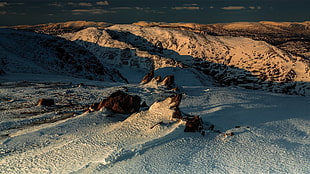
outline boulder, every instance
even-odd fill
[[[173,88],[174,82],[174,75],[169,75],[165,77],[161,83],[161,85],[165,86],[169,89]]]
[[[181,119],[183,119],[182,113],[179,107],[180,103],[181,103],[182,95],[183,94],[177,94],[172,98],[171,103],[172,104],[171,107],[172,108],[174,109],[174,114],[173,112],[172,118]]]
[[[147,74],[145,75],[140,83],[141,84],[145,84],[151,81],[154,77],[154,70],[152,70]]]
[[[170,107],[178,107],[180,105],[182,98],[182,94],[177,94],[172,98],[171,103],[172,103],[174,104]]]
[[[191,118],[187,118],[186,125],[184,126],[186,126],[184,130],[184,132],[200,132],[202,130],[202,126],[203,124],[202,120],[199,116],[195,116]]]
[[[130,114],[139,111],[140,107],[141,98],[140,97],[135,95],[135,96],[130,95],[124,92],[119,90],[111,94],[108,98],[104,100],[99,103],[96,103],[91,106],[89,110],[92,111],[98,111],[102,109],[103,107],[111,110],[116,113],[126,114]]]
[[[37,105],[38,106],[51,106],[55,105],[55,103],[54,99],[46,99],[42,98],[38,100]]]

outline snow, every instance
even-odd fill
[[[310,157],[309,66],[307,61],[301,57],[292,55],[264,42],[241,37],[227,37],[202,35],[197,33],[168,28],[127,25],[115,25],[99,27],[93,23],[64,23],[63,28],[72,28],[72,32],[59,35],[67,40],[53,36],[6,29],[1,30],[0,56],[2,56],[0,64],[5,73],[0,76],[0,173],[125,173],[281,173],[310,173]],[[184,131],[186,121],[172,119],[173,105],[171,97],[176,91],[166,89],[156,81],[140,85],[141,78],[152,69],[154,74],[163,77],[174,74],[175,84],[183,98],[179,107],[184,115],[200,116],[204,123],[204,132],[189,133]],[[117,90],[125,91],[129,94],[138,96],[150,106],[130,115],[117,114],[105,109],[94,112],[87,111],[88,106],[101,101]],[[94,67],[75,75],[71,70],[76,66],[69,63],[63,64],[69,66],[64,69],[53,62],[59,59],[55,47],[63,48],[78,65],[88,65]],[[241,87],[258,85],[258,90],[270,87],[269,91],[276,91],[288,87],[294,87],[290,93],[299,95],[289,95],[246,89]],[[292,78],[294,85],[279,83],[271,84],[256,77],[264,74],[273,82],[285,80],[292,70],[297,74]],[[104,71],[102,79],[107,81],[86,80],[87,76],[98,77],[93,68],[100,65]],[[40,98],[50,98],[55,100],[55,106],[36,106]],[[226,87],[220,86],[216,78],[239,82],[234,86]],[[73,28],[84,25],[92,27],[77,31]],[[237,28],[242,25],[237,23],[228,27]],[[129,84],[123,82],[122,75],[128,80]],[[207,70],[212,76],[207,75],[202,72]],[[81,58],[79,51],[86,53]],[[48,28],[53,33],[61,33]],[[183,24],[190,27],[195,24]],[[253,84],[255,80],[262,83]]]
[[[0,173],[194,173],[309,173],[310,169],[310,132],[309,97],[293,96],[229,87],[215,87],[211,85],[201,85],[196,77],[188,70],[166,68],[154,73],[161,75],[174,73],[189,76],[187,83],[176,78],[176,84],[182,87],[183,98],[180,107],[181,111],[188,114],[201,116],[205,124],[214,124],[217,131],[205,130],[206,134],[184,132],[185,122],[170,119],[173,111],[169,108],[172,92],[162,88],[155,88],[137,83],[127,84],[92,81],[68,77],[61,78],[51,75],[45,75],[35,76],[37,80],[30,80],[34,76],[24,74],[24,81],[19,81],[20,74],[8,74],[1,76],[0,131]],[[111,118],[109,111],[105,110],[98,112],[84,112],[83,108],[104,98],[113,92],[124,87],[132,94],[138,95],[151,106],[150,109],[129,115],[114,114]],[[44,97],[55,98],[56,106],[51,108],[35,106],[37,100]],[[69,100],[77,105],[64,107]],[[231,132],[235,134],[231,136],[224,135]],[[86,86],[77,86],[82,82]],[[67,117],[63,116],[71,113],[75,113]],[[52,121],[60,116],[64,118]],[[162,124],[155,125],[162,120]]]
[[[147,72],[153,69],[156,70],[168,67],[188,67],[207,72],[212,75],[219,83],[235,85],[246,88],[251,88],[277,92],[285,91],[290,94],[308,95],[310,78],[309,69],[309,60],[292,54],[286,51],[280,49],[263,41],[256,41],[252,39],[243,37],[217,36],[207,35],[189,31],[162,27],[148,27],[147,26],[129,25],[113,25],[104,29],[100,29],[93,27],[84,29],[77,32],[63,34],[59,36],[72,41],[73,41],[89,50],[104,64],[108,64],[122,68],[134,68]],[[239,24],[236,23],[231,26],[241,27],[244,23]],[[245,30],[248,27],[243,26]]]

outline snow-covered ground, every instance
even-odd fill
[[[180,107],[181,111],[188,114],[201,116],[204,122],[206,134],[184,132],[185,121],[174,121],[170,119],[172,112],[169,106],[173,92],[157,86],[134,83],[128,84],[94,81],[56,75],[42,75],[8,73],[0,77],[0,173],[127,173],[267,173],[292,173],[305,174],[310,172],[310,114],[309,109],[310,97],[287,95],[229,87],[214,87],[211,82],[202,84],[198,74],[190,69],[184,70],[178,68],[171,70],[165,69],[154,72],[162,76],[174,72],[176,76],[176,83],[180,88],[183,95]],[[89,105],[102,100],[117,90],[126,90],[130,94],[139,95],[151,108],[131,115],[114,114],[106,110],[95,112],[83,112]],[[51,107],[35,106],[39,98],[54,98],[57,105]],[[215,130],[207,130],[209,124],[215,124]],[[163,124],[155,125],[162,120]],[[233,132],[232,136],[226,135]]]

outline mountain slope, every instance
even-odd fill
[[[10,29],[0,29],[0,38],[1,60],[0,64],[2,69],[6,72],[19,73],[33,73],[46,74],[51,73],[60,74],[99,80],[118,81],[123,82],[125,81],[118,71],[112,68],[109,68],[100,63],[94,55],[84,48],[74,43],[61,38],[48,35],[34,33],[34,32],[19,31]]]
[[[291,54],[267,43],[262,41],[255,41],[251,39],[242,37],[214,36],[176,29],[156,27],[145,27],[134,25],[114,25],[104,29],[90,28],[79,31],[75,33],[67,33],[60,36],[65,38],[74,41],[83,46],[100,58],[101,61],[115,65],[148,69],[157,69],[165,67],[191,67],[203,72],[214,77],[219,82],[226,85],[235,85],[253,89],[262,89],[270,91],[292,94],[309,95],[310,68],[310,60],[300,57]]]

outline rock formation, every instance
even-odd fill
[[[113,93],[106,99],[100,102],[101,103],[96,103],[91,106],[90,106],[89,110],[92,111],[98,111],[102,109],[102,108],[106,108],[111,110],[116,113],[127,114],[131,114],[135,112],[139,111],[140,107],[141,98],[138,96],[133,96],[119,90]]]
[[[38,100],[37,105],[38,106],[51,106],[55,105],[55,103],[54,99],[48,99],[42,98]]]

